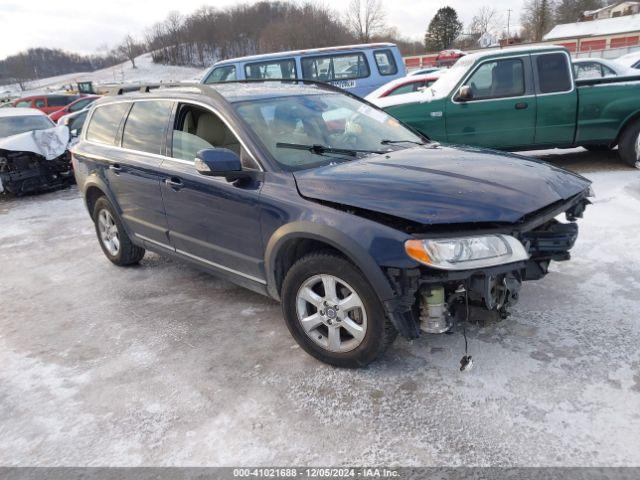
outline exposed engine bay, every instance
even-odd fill
[[[523,244],[527,254],[525,258],[513,263],[463,271],[446,271],[423,268],[409,270],[391,269],[386,270],[397,292],[401,293],[394,306],[388,306],[403,317],[403,321],[396,321],[410,338],[417,338],[421,333],[438,334],[449,332],[458,321],[469,321],[469,312],[477,312],[476,318],[489,316],[497,320],[507,318],[511,307],[517,303],[523,281],[540,279],[546,275],[551,261],[564,261],[570,259],[570,250],[577,239],[578,227],[574,220],[581,217],[588,200],[580,199],[564,211],[568,223],[561,222],[551,213],[545,217],[536,219],[537,226],[531,229],[524,228],[518,231],[514,228],[510,233]]]
[[[70,156],[67,147],[69,140],[69,133],[67,127],[63,126],[44,130],[32,131],[0,139],[0,193],[9,193],[17,196],[34,192],[65,187],[75,183]]]

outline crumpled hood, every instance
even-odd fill
[[[478,222],[516,222],[524,216],[561,200],[565,200],[587,189],[590,182],[585,178],[535,159],[469,147],[426,146],[402,150],[382,155],[371,156],[360,160],[296,172],[294,174],[300,193],[305,197],[383,213],[426,225]]]
[[[62,155],[66,151],[69,141],[70,134],[67,126],[57,126],[46,129],[29,131],[0,139],[0,149],[5,150],[19,152],[31,152],[42,156],[49,161]]]

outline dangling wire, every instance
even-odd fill
[[[471,369],[473,365],[472,356],[468,355],[468,341],[466,333],[466,324],[469,320],[470,312],[469,308],[468,293],[466,282],[463,287],[465,294],[465,305],[466,309],[465,314],[465,319],[463,323],[463,334],[465,345],[465,354],[462,358],[460,362],[460,371],[465,371]]]

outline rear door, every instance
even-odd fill
[[[447,141],[453,143],[505,149],[516,148],[532,144],[534,138],[536,118],[536,105],[530,59],[529,55],[492,59],[488,59],[477,65],[461,84],[470,87],[473,97],[465,101],[458,99],[457,91],[453,92],[446,105],[446,121]]]
[[[577,105],[578,101],[569,54],[565,52],[532,53],[531,57],[533,64],[536,83],[537,113],[535,144],[539,146],[550,145],[558,147],[573,144],[577,120]]]
[[[123,220],[133,234],[143,240],[164,246],[169,244],[167,223],[160,190],[161,173],[159,167],[163,159],[164,141],[170,118],[173,102],[166,100],[144,100],[133,103],[124,122],[120,149],[115,149],[117,157],[112,158],[107,173],[108,183],[118,202]]]

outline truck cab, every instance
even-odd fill
[[[569,53],[565,48],[554,46],[511,48],[476,53],[463,57],[430,88],[424,91],[380,99],[373,103],[433,139],[454,144],[461,144],[507,150],[527,150],[537,148],[561,148],[579,146],[590,148],[611,148],[618,144],[624,160],[634,165],[639,154],[634,149],[640,127],[640,77],[619,77],[575,81]]]

